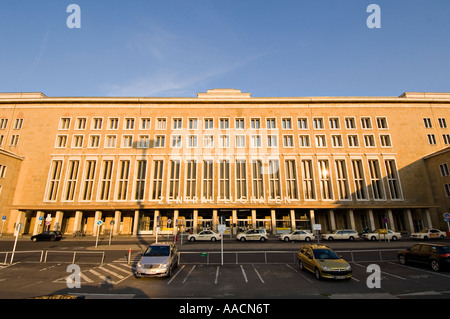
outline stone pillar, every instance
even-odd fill
[[[295,214],[295,210],[290,210],[291,226],[291,230],[295,230],[296,228]]]
[[[254,229],[256,229],[256,210],[251,210],[252,227]]]
[[[36,214],[36,218],[33,231],[33,235],[40,233],[41,226],[44,224],[45,213],[42,211],[37,211]],[[39,218],[42,217],[42,219],[40,222]]]
[[[431,218],[429,209],[424,209],[423,213],[424,215],[424,219],[425,219],[427,223],[427,227],[429,228],[433,228]]]
[[[278,234],[276,232],[276,212],[275,210],[271,210],[271,220],[272,230],[272,234],[274,235]]]
[[[348,210],[350,222],[350,225],[351,229],[356,230],[356,226],[354,217],[354,213],[352,209]]]
[[[78,232],[76,231],[81,231],[81,224],[83,216],[83,212],[81,211],[76,211],[75,214],[75,218],[73,228],[73,233]]]
[[[369,217],[370,231],[376,230],[375,229],[375,225],[373,211],[372,209],[369,209],[367,213],[368,213]]]
[[[413,233],[414,231],[414,227],[412,215],[411,209],[406,209],[406,217],[407,223],[410,233]]]
[[[156,235],[157,229],[159,226],[158,221],[160,216],[160,212],[159,210],[155,210],[154,213],[154,219],[153,234]]]
[[[133,236],[137,236],[138,234],[138,230],[140,214],[139,210],[135,210],[133,222],[133,226],[132,233]]]
[[[55,218],[54,229],[55,231],[62,230],[62,222],[64,214],[62,211],[57,211],[56,214]]]
[[[315,212],[314,210],[310,210],[310,214],[311,226],[311,231],[313,231],[313,225],[316,223],[315,218]]]
[[[336,221],[335,217],[334,210],[329,210],[329,217],[331,230],[333,230],[337,229],[336,226]]]
[[[197,233],[198,227],[198,210],[194,210],[193,213],[193,232],[194,234]]]
[[[212,229],[213,231],[217,231],[217,224],[218,212],[217,210],[213,210],[212,221]]]
[[[387,212],[389,222],[388,223],[388,228],[393,231],[395,231],[395,224],[392,210],[390,209],[388,209]]]
[[[233,236],[236,235],[237,229],[237,210],[232,210],[232,221],[231,226],[230,224],[232,230],[232,234]],[[236,227],[233,226],[236,225]]]
[[[178,222],[179,214],[179,210],[174,210],[174,214],[173,221],[172,226],[173,224],[173,232],[172,232],[174,236],[178,233]]]
[[[113,235],[117,235],[119,234],[121,218],[121,211],[115,211],[114,221],[113,230]]]

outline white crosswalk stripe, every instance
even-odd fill
[[[80,275],[82,284],[93,284],[98,283],[117,284],[129,277],[132,276],[132,272],[131,265],[124,263],[109,263],[82,271]],[[67,278],[70,274],[66,276],[53,281],[56,283],[66,283]]]

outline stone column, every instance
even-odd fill
[[[232,233],[233,236],[236,235],[237,229],[237,210],[232,210],[232,221],[231,225]],[[235,225],[236,225],[236,227],[232,227]]]
[[[349,214],[350,224],[351,229],[356,230],[356,226],[354,217],[354,213],[352,209],[348,210]]]
[[[217,224],[218,212],[217,210],[213,210],[212,221],[212,229],[213,231],[217,231]]]
[[[194,234],[197,233],[198,227],[198,210],[194,210],[193,213],[193,232]]]
[[[133,236],[137,236],[138,234],[138,230],[140,214],[139,210],[135,210],[133,222],[133,227],[132,234]]]
[[[81,224],[83,216],[83,212],[81,211],[76,211],[75,214],[75,218],[73,228],[73,233],[78,232],[76,231],[81,231]]]
[[[62,211],[57,211],[56,214],[55,218],[54,229],[55,231],[62,230],[62,222],[64,214]]]
[[[154,213],[154,219],[153,234],[156,235],[157,229],[159,226],[158,222],[160,214],[159,210],[155,210]]]
[[[332,230],[338,229],[336,227],[336,221],[335,217],[334,210],[329,210],[329,217],[331,229]]]
[[[413,233],[414,231],[414,227],[412,215],[411,209],[406,209],[406,215],[407,223],[410,233]]]
[[[272,234],[274,235],[278,234],[276,232],[276,212],[275,210],[271,210],[271,220],[272,230]]]
[[[373,211],[372,209],[369,209],[367,213],[368,213],[369,217],[370,231],[376,230],[375,229],[375,225]]]
[[[97,222],[102,219],[102,211],[95,211],[94,223],[93,228],[93,235],[96,236],[98,231],[99,231],[100,227],[98,227]]]
[[[33,235],[40,233],[40,229],[44,222],[44,217],[45,213],[42,211],[37,211],[36,214],[36,218],[33,231]],[[40,222],[39,218],[42,217],[42,219]]]
[[[114,222],[113,231],[113,235],[117,235],[119,234],[121,218],[121,211],[115,211]]]
[[[256,210],[251,210],[252,226],[253,229],[256,229]]]
[[[392,210],[390,209],[387,210],[388,219],[389,221],[388,226],[390,230],[395,231],[395,224]]]
[[[423,213],[424,215],[424,219],[425,219],[427,223],[427,227],[429,228],[433,228],[431,218],[429,209],[424,209]]]
[[[296,228],[295,214],[295,210],[290,210],[291,226],[291,230],[295,230]]]
[[[314,210],[310,210],[310,214],[311,226],[311,231],[313,231],[313,225],[316,223],[315,218],[315,212]]]

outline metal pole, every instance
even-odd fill
[[[223,233],[221,236],[221,263],[223,267]]]
[[[101,227],[97,226],[96,242],[95,246],[97,249],[98,244],[98,240],[100,229],[99,228]]]

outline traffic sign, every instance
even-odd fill
[[[313,230],[318,230],[318,231],[322,230],[321,224],[313,224]]]
[[[446,219],[450,218],[450,213],[446,212],[448,213],[445,213],[443,214],[444,218],[448,218]]]
[[[226,229],[226,225],[224,224],[219,224],[218,227],[219,234],[220,233],[223,235]]]
[[[97,223],[98,226],[100,226],[104,223],[103,222],[102,220],[98,220]]]
[[[2,216],[2,221],[5,221],[6,220],[6,216]]]

